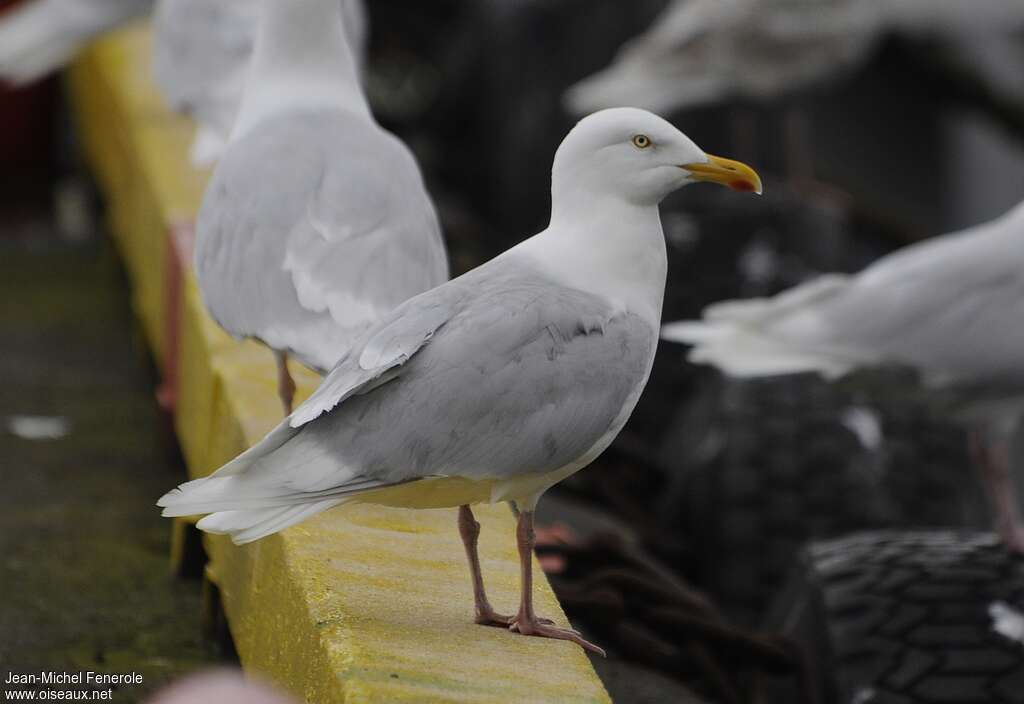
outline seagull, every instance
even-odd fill
[[[291,412],[295,386],[287,367],[289,355],[320,372],[330,369],[363,329],[405,300],[448,280],[447,259],[436,214],[415,160],[406,146],[375,122],[359,83],[356,63],[346,40],[339,0],[265,0],[243,103],[227,148],[212,176],[198,217],[195,268],[203,298],[214,319],[236,338],[255,338],[272,349],[277,362],[279,394],[286,414]]]
[[[254,0],[157,0],[153,17],[153,73],[159,88],[172,109],[196,119],[197,131],[191,155],[192,163],[200,168],[212,166],[224,150],[242,100],[246,74],[251,58],[262,5]],[[340,0],[346,35],[354,57],[361,70],[366,48],[367,22],[362,0]]]
[[[926,240],[888,255],[854,276],[828,273],[770,298],[720,302],[706,308],[702,319],[665,325],[661,338],[693,345],[689,360],[714,366],[734,377],[758,377],[811,371],[834,380],[864,367],[903,366],[918,370],[924,388],[949,404],[956,417],[971,430],[972,449],[995,514],[997,530],[1008,548],[1024,554],[1024,529],[1010,474],[1010,439],[1024,411],[1024,327],[1018,324],[1024,312],[1024,202],[998,219],[958,232]]]
[[[879,18],[865,0],[827,0],[810,4],[803,0],[675,0],[656,18],[647,32],[625,44],[610,65],[568,88],[563,99],[573,115],[624,102],[653,110],[669,111],[713,104],[734,98],[767,99],[784,95],[857,65],[874,46]]]
[[[229,534],[239,544],[259,539],[348,501],[411,508],[455,507],[474,585],[476,623],[505,626],[523,634],[570,640],[593,652],[604,652],[571,630],[556,627],[533,612],[531,566],[534,508],[545,490],[589,464],[609,445],[628,419],[650,375],[658,334],[668,261],[657,204],[669,193],[688,183],[707,180],[741,191],[761,191],[759,176],[745,164],[706,154],[668,121],[642,110],[617,107],[581,119],[558,148],[552,168],[552,207],[549,227],[474,270],[408,300],[372,325],[345,353],[312,396],[260,442],[206,478],[186,483],[159,499],[165,517],[209,513],[197,525],[204,531]],[[521,561],[522,595],[517,616],[497,614],[486,598],[477,550],[479,530],[470,505],[511,501],[519,510],[516,534]]]
[[[665,112],[714,104],[737,98],[756,100],[773,100],[854,70],[869,58],[882,39],[889,35],[953,41],[969,37],[1005,37],[1024,26],[1024,2],[1012,0],[806,0],[673,0],[644,33],[624,44],[611,64],[568,88],[562,98],[571,113],[580,114],[622,103]]]
[[[12,10],[0,14],[0,80],[16,85],[30,84],[61,68],[74,57],[78,50],[98,35],[148,12],[152,5],[152,0],[28,0]]]

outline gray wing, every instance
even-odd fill
[[[308,310],[327,313],[343,327],[362,327],[378,319],[409,298],[443,283],[448,278],[447,259],[436,215],[411,153],[395,138],[380,131],[377,139],[367,140],[365,130],[339,133],[331,156],[305,210],[288,235],[283,268],[290,273],[300,303]]]
[[[586,293],[564,288],[505,258],[407,302],[357,342],[310,399],[261,443],[219,471],[218,475],[244,475],[280,493],[283,483],[293,500],[299,492],[327,496],[349,487],[377,486],[437,475],[477,478],[507,478],[528,473],[554,471],[579,459],[617,427],[644,384],[656,342],[656,331],[634,313],[613,312],[606,303]]]
[[[196,265],[202,292],[214,318],[232,334],[259,338],[275,349],[290,350],[311,365],[328,370],[363,329],[406,299],[447,280],[446,258],[437,220],[416,165],[403,144],[359,116],[331,112],[270,121],[230,148],[220,163],[205,198],[198,222]]]

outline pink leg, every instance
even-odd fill
[[[277,365],[278,379],[278,393],[286,416],[291,414],[296,386],[291,376],[287,366],[288,356],[287,352],[282,352],[274,350],[274,354]]]
[[[509,629],[523,634],[571,641],[592,652],[605,656],[605,650],[583,639],[577,631],[555,627],[551,622],[537,617],[534,611],[532,596],[532,563],[535,540],[532,511],[524,511],[520,513],[516,532],[521,564],[521,602],[519,611]]]
[[[1019,554],[1024,554],[1024,526],[1011,473],[1010,450],[1008,442],[1005,438],[989,443],[982,431],[972,431],[970,435],[971,450],[980,473],[981,479],[995,514],[995,526],[998,533],[1008,548]]]
[[[513,622],[512,616],[507,616],[496,613],[491,606],[486,596],[477,548],[480,529],[480,525],[475,519],[470,507],[466,505],[459,506],[458,521],[459,531],[464,545],[470,569],[474,592],[475,610],[475,622],[479,624],[501,626],[507,626]]]

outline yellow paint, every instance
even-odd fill
[[[240,548],[221,535],[205,540],[212,559],[208,574],[217,582],[243,664],[310,702],[608,702],[608,697],[581,649],[569,642],[529,638],[472,623],[472,593],[453,510],[410,510],[358,504],[336,508],[285,532]],[[208,174],[196,172],[186,163],[192,128],[188,120],[169,114],[148,78],[150,37],[142,24],[99,41],[70,71],[69,87],[85,149],[109,202],[113,233],[133,283],[133,305],[157,356],[163,352],[168,229],[196,215]],[[204,476],[257,440],[280,421],[272,356],[260,344],[234,342],[207,317],[194,278],[185,276],[179,359],[181,379],[175,423],[192,477]],[[482,505],[475,510],[483,528],[479,546],[489,594],[496,608],[514,611],[518,597],[518,568],[512,516],[504,506]],[[565,617],[542,576],[535,585],[537,610],[563,624]],[[302,399],[318,384],[316,375],[293,364]],[[450,499],[455,489],[477,494],[480,485],[436,487]]]

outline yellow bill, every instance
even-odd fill
[[[751,192],[762,194],[762,185],[760,177],[751,167],[741,162],[717,156],[708,155],[709,162],[703,163],[686,164],[680,167],[690,172],[694,180],[714,182],[737,191]]]

